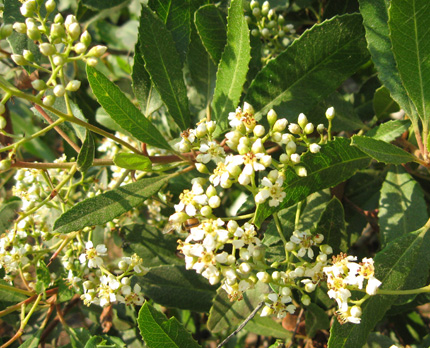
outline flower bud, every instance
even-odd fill
[[[237,150],[240,155],[243,155],[249,152],[250,150],[248,146],[244,144],[240,144],[237,146]]]
[[[270,36],[270,30],[267,28],[263,28],[261,31],[262,36],[265,38],[269,38]]]
[[[4,129],[6,127],[7,123],[6,119],[2,116],[0,116],[0,129]],[[5,105],[1,104],[0,105],[4,105],[3,106],[4,109],[4,106]]]
[[[310,144],[309,149],[311,153],[316,153],[320,152],[321,147],[319,147],[321,146],[315,143],[312,144]]]
[[[65,93],[65,89],[63,85],[59,84],[55,86],[53,90],[53,94],[57,97],[63,97]]]
[[[56,100],[55,96],[51,95],[49,95],[45,97],[44,96],[43,103],[46,106],[52,106],[55,102],[55,98]]]
[[[67,29],[68,33],[73,40],[77,40],[79,37],[81,33],[81,31],[79,23],[74,22],[69,25]]]
[[[94,67],[97,65],[98,61],[96,58],[90,58],[86,59],[86,62],[89,66]]]
[[[313,292],[316,288],[316,284],[315,284],[311,282],[307,283],[305,285],[305,291],[309,293]]]
[[[307,123],[304,128],[304,130],[303,128],[305,134],[309,134],[313,133],[314,129],[314,125],[311,123]]]
[[[299,125],[294,123],[291,123],[288,127],[289,132],[293,134],[299,134],[301,133],[301,129]]]
[[[203,206],[201,209],[200,213],[205,217],[209,217],[212,213],[212,208],[209,206]]]
[[[258,279],[259,280],[264,283],[268,283],[272,280],[271,279],[270,275],[266,272],[258,272],[256,275]]]
[[[9,159],[5,159],[1,161],[0,162],[0,171],[5,171],[11,168],[12,161]]]
[[[255,37],[258,37],[260,35],[260,31],[259,30],[255,28],[256,29],[252,29],[251,31],[251,35]]]
[[[93,47],[92,47],[88,53],[86,54],[88,55],[86,56],[99,58],[106,52],[107,48],[106,46],[98,45]]]
[[[278,119],[275,123],[273,127],[273,131],[276,132],[280,132],[284,131],[288,123],[288,121],[284,118],[280,119]]]
[[[270,4],[269,1],[265,1],[262,6],[262,15],[264,15],[264,16],[268,14],[270,8]]]
[[[252,9],[257,8],[259,8],[259,2],[255,0],[252,0],[250,4],[250,8]]]
[[[180,224],[185,222],[189,218],[187,214],[183,212],[179,212],[172,214],[169,218],[169,222],[173,223],[174,224]]]
[[[28,29],[26,34],[31,40],[36,41],[40,40],[41,38],[41,34],[39,30],[37,29]]]
[[[297,146],[295,142],[293,141],[289,141],[286,145],[286,153],[289,155],[291,155],[295,153],[297,148]]]
[[[196,129],[196,135],[198,138],[202,138],[202,137],[206,136],[207,132],[207,128],[205,124],[203,123],[201,124],[199,124]]]
[[[280,162],[284,164],[288,164],[289,160],[289,156],[287,154],[283,153],[284,154],[281,154],[279,158]]]
[[[54,11],[56,7],[56,5],[55,0],[47,0],[45,3],[45,7],[47,12],[50,13]]]
[[[3,24],[0,30],[0,34],[1,38],[6,38],[12,34],[13,32],[13,28],[11,24]]]
[[[64,24],[67,30],[68,30],[69,26],[73,23],[77,23],[76,17],[73,15],[68,15],[65,20]]]
[[[300,113],[298,117],[298,123],[302,129],[308,124],[308,120],[305,114],[301,113]]]
[[[37,5],[35,0],[26,0],[20,8],[20,10],[21,14],[25,17],[32,17],[36,9]]]
[[[274,132],[271,137],[274,142],[281,142],[282,140],[282,134],[279,132]]]
[[[29,64],[28,63],[25,58],[21,55],[17,54],[13,54],[12,53],[11,58],[16,64],[20,66],[25,65]]]
[[[13,25],[13,29],[17,32],[21,34],[26,34],[27,30],[27,27],[25,23],[15,22]]]
[[[258,7],[254,8],[253,7],[252,12],[253,16],[257,18],[258,20],[259,16],[260,18],[261,12],[260,8],[256,8]]]
[[[82,54],[86,52],[87,48],[87,47],[84,43],[80,42],[76,44],[75,44],[73,48],[74,50],[77,54]],[[97,60],[96,63],[97,65]]]
[[[275,18],[276,18],[276,11],[274,9],[270,9],[268,13],[268,17],[270,21],[271,20]],[[276,22],[275,23],[276,25]]]
[[[54,17],[54,23],[63,23],[64,21],[64,20],[63,16],[59,13]]]
[[[264,136],[265,132],[265,130],[264,126],[260,125],[256,125],[254,129],[253,130],[254,135],[258,137],[260,137]]]
[[[323,133],[325,129],[325,128],[324,124],[319,124],[317,127],[317,131],[319,134],[323,134]]]
[[[80,88],[81,84],[81,81],[77,80],[73,80],[69,82],[66,87],[66,90],[69,91],[75,92],[76,91]]]
[[[65,62],[64,58],[60,55],[55,55],[52,57],[54,65],[57,66],[63,65]]]
[[[28,50],[23,50],[23,57],[28,61],[33,62],[35,60],[34,56],[32,52]]]
[[[66,35],[65,30],[63,24],[57,23],[53,23],[50,28],[50,36],[52,40],[55,40],[59,38],[64,38]]]
[[[46,83],[42,80],[38,79],[31,82],[32,86],[35,90],[40,91],[46,89]]]
[[[325,115],[328,120],[332,120],[335,116],[335,109],[333,107],[329,107],[326,111]]]
[[[329,255],[333,253],[333,251],[332,247],[326,244],[327,245],[321,245],[320,248],[321,252],[322,252],[327,255]]]
[[[195,163],[195,166],[197,170],[198,171],[203,174],[209,174],[209,170],[208,170],[207,166],[202,163]]]
[[[267,119],[270,126],[274,125],[277,120],[277,112],[276,114],[275,110],[271,109],[268,113],[267,115]]]
[[[300,163],[301,159],[300,155],[296,153],[294,153],[290,155],[290,159],[292,163],[293,162],[295,164],[296,164]]]
[[[294,167],[296,174],[301,177],[305,177],[307,176],[307,172],[306,168],[302,166],[297,166],[299,167]]]
[[[215,131],[216,127],[216,122],[214,121],[209,121],[206,123],[207,129],[209,134],[211,134]]]
[[[311,298],[307,295],[303,295],[301,298],[301,301],[304,306],[308,306],[311,302]]]
[[[260,153],[264,153],[265,151],[264,146],[260,138],[258,138],[253,144],[251,148],[251,151],[255,154]]]
[[[123,260],[121,260],[120,262],[119,260],[118,267],[119,269],[123,271],[127,270],[128,266],[129,266],[127,262]]]
[[[357,306],[353,306],[352,308],[351,306],[350,312],[351,316],[355,318],[360,318],[362,314],[362,310],[361,307]]]
[[[273,20],[271,20],[271,22],[270,20],[268,24],[267,22],[267,27],[270,29],[276,28],[275,27],[277,24],[277,22]],[[269,12],[270,15],[270,11],[272,11],[271,9]]]
[[[285,23],[285,18],[281,15],[279,15],[277,20],[279,25],[283,26],[282,25]]]
[[[221,203],[221,201],[220,197],[215,195],[215,196],[210,197],[208,203],[211,208],[215,209],[219,207]]]
[[[39,49],[42,54],[46,56],[51,56],[56,53],[56,49],[55,46],[49,43],[43,43],[39,45]]]
[[[91,40],[92,40],[91,36],[87,30],[83,32],[80,37],[80,42],[87,46],[89,46],[91,44]]]

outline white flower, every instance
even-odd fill
[[[209,141],[208,143],[204,143],[200,145],[199,151],[201,152],[196,158],[197,161],[206,164],[211,160],[212,160],[216,163],[222,162],[225,157],[225,152],[223,148],[217,142],[213,141]]]
[[[81,254],[79,258],[81,264],[85,263],[87,259],[88,261],[88,267],[91,268],[99,268],[102,264],[103,266],[103,261],[101,257],[99,256],[105,256],[107,251],[107,247],[103,244],[98,244],[95,249],[93,246],[93,242],[89,241],[85,244],[86,252]]]
[[[305,256],[306,252],[308,256],[311,260],[314,256],[314,253],[312,249],[312,246],[316,244],[313,240],[312,235],[309,233],[303,232],[296,230],[290,238],[290,241],[298,245],[300,248],[298,252],[298,256],[301,257]]]
[[[262,184],[264,187],[255,197],[257,203],[261,203],[257,201],[257,195],[259,200],[267,201],[265,200],[270,197],[269,206],[273,207],[277,207],[283,201],[286,196],[286,194],[283,190],[282,186],[283,182],[283,176],[278,176],[274,184],[272,181],[265,176],[262,180]]]

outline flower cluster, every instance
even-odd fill
[[[361,311],[360,305],[356,303],[355,305],[350,306],[349,302],[354,302],[350,300],[351,294],[351,290],[363,289],[364,283],[366,280],[366,288],[365,290],[368,295],[375,295],[381,283],[374,275],[374,268],[373,259],[368,258],[364,258],[361,263],[357,263],[357,257],[341,254],[333,258],[332,265],[324,268],[323,271],[327,278],[327,282],[329,290],[328,293],[329,297],[335,299],[338,305],[338,318],[341,323],[347,322],[356,323],[360,323]]]
[[[269,1],[265,1],[261,7],[257,0],[252,0],[250,4],[251,14],[245,18],[250,26],[252,35],[261,39],[264,44],[263,49],[263,57],[267,60],[276,56],[280,53],[297,37],[294,25],[286,22],[285,18],[280,14],[278,15],[275,10],[270,8]]]

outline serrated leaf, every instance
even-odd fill
[[[370,164],[370,158],[360,150],[350,146],[350,140],[343,138],[337,138],[333,141],[323,146],[318,154],[306,153],[302,158],[301,163],[307,170],[307,177],[300,177],[290,168],[285,172],[286,177],[283,186],[286,196],[284,200],[276,209],[270,208],[265,204],[258,206],[254,222],[258,226],[269,216],[274,212],[283,209],[296,203],[306,198],[309,194],[326,188],[333,187],[351,177],[357,170],[365,168]]]
[[[368,132],[366,134],[367,137],[371,137],[375,139],[387,142],[391,142],[408,130],[411,125],[411,120],[392,120],[387,122],[386,122],[377,127],[373,128]]]
[[[201,7],[194,13],[194,22],[200,37],[204,46],[215,64],[218,64],[221,59],[222,54],[227,41],[226,28],[226,18],[223,12],[219,10],[214,4],[209,4]]]
[[[75,205],[69,210],[64,213],[55,221],[54,230],[61,233],[66,233],[79,230],[87,226],[91,226],[103,224],[113,219],[137,206],[157,192],[169,179],[172,176],[161,176],[157,177],[145,178],[133,183],[122,186],[118,188],[87,199]]]
[[[188,51],[188,47],[190,40],[190,0],[174,1],[176,0],[149,0],[148,5],[158,16],[163,22],[171,33],[174,42],[182,63],[184,62]]]
[[[428,221],[423,228],[405,235],[397,239],[390,243],[374,257],[375,274],[376,278],[382,282],[381,289],[392,290],[397,290],[405,288],[415,288],[414,284],[408,283],[408,277],[411,271],[420,260],[421,251],[429,250],[430,238],[428,232],[430,225]],[[367,337],[376,324],[381,320],[388,309],[397,301],[397,297],[392,295],[375,295],[366,300],[362,306],[363,313],[361,317],[361,321],[360,325],[352,324],[341,325],[336,321],[331,328],[330,337],[328,344],[328,348],[360,348],[365,344]]]
[[[183,265],[183,259],[179,258],[176,254],[178,244],[177,241],[178,237],[174,235],[165,235],[156,228],[146,224],[136,224],[125,226],[121,229],[121,235],[124,235],[125,244],[124,251],[129,255],[135,253],[142,259],[145,267],[154,267],[164,265]]]
[[[193,270],[186,270],[183,266],[169,265],[151,268],[149,272],[144,276],[140,277],[138,281],[142,288],[143,293],[157,303],[167,307],[186,309],[199,312],[208,312],[211,307],[213,299],[216,293],[216,287],[209,284],[207,280]]]
[[[330,326],[330,321],[328,316],[326,312],[322,308],[312,302],[310,305],[306,307],[305,324],[306,322],[306,333],[307,337],[314,337],[318,330],[327,330]]]
[[[232,0],[229,10],[227,30],[227,44],[222,55],[218,68],[216,84],[212,106],[214,113],[214,118],[217,122],[218,129],[222,131],[228,127],[228,114],[236,109],[242,93],[242,88],[246,80],[250,58],[250,47],[249,30],[243,12],[243,0]]]
[[[88,65],[87,66],[87,76],[92,90],[98,101],[115,122],[130,133],[137,139],[145,143],[164,149],[170,150],[171,148],[167,142],[158,130],[134,105],[124,94],[120,89],[98,70]]]
[[[20,199],[14,199],[9,202],[2,204],[0,208],[0,234],[4,233],[10,226],[18,211],[22,204],[22,203]]]
[[[87,134],[84,142],[81,147],[80,151],[77,158],[77,166],[79,171],[84,172],[86,171],[92,166],[95,154],[95,148],[94,139],[91,132],[87,130]]]
[[[290,339],[293,333],[286,330],[277,322],[273,318],[269,317],[263,317],[256,315],[253,319],[249,321],[244,329],[249,332],[264,336],[269,336],[277,338]]]
[[[388,118],[391,113],[398,112],[400,109],[398,104],[391,98],[389,90],[385,87],[382,86],[376,90],[373,101],[373,107],[377,118],[380,119]]]
[[[139,31],[139,38],[141,53],[145,62],[145,69],[149,74],[159,93],[161,98],[166,105],[170,114],[173,118],[176,124],[183,130],[188,128],[190,124],[190,116],[188,106],[187,92],[183,77],[182,68],[179,55],[176,50],[172,35],[168,30],[164,24],[148,7],[142,6]]]
[[[316,192],[309,195],[306,199],[306,204],[302,210],[299,221],[297,225],[297,229],[301,231],[308,230],[315,228],[317,222],[320,218],[326,207],[328,203],[331,199],[331,195],[328,189],[322,191]]]
[[[430,25],[430,2],[426,0],[391,0],[389,10],[389,19],[388,23],[393,53],[395,58],[400,77],[407,94],[412,101],[422,121],[428,123],[430,119],[430,66],[427,59],[430,55],[430,47],[428,39],[428,28]]]
[[[364,136],[353,136],[351,144],[358,147],[359,149],[378,161],[389,164],[400,164],[415,161],[416,157],[400,148],[384,141]]]
[[[312,27],[276,58],[270,61],[255,78],[251,85],[245,98],[247,102],[254,106],[256,114],[258,120],[272,108],[285,117],[295,117],[302,112],[307,113],[321,100],[329,95],[347,78],[369,59],[360,14],[338,16]],[[300,57],[299,62],[296,57]]]
[[[85,6],[93,10],[95,10],[99,11],[112,8],[122,4],[126,2],[128,0],[81,0],[81,3]]]
[[[28,338],[27,338],[23,344],[22,344],[17,348],[37,348],[39,345],[40,339],[42,334],[44,330],[42,329],[40,329],[37,331]]]
[[[388,17],[388,12],[389,0],[359,0],[360,8],[360,12],[363,18],[363,24],[365,28],[368,47],[373,62],[378,72],[378,77],[388,89],[392,97],[408,115],[413,116],[415,112],[400,78],[393,52],[392,51],[392,44],[389,36]]]
[[[341,240],[346,234],[344,211],[343,207],[340,201],[335,197],[333,197],[326,207],[318,223],[317,227],[315,231],[316,234],[322,234],[324,237],[324,244],[327,244],[331,246],[333,250],[333,255],[338,255],[341,251],[346,253],[346,250],[341,250]]]
[[[146,302],[139,311],[139,315],[137,320],[140,332],[148,348],[170,347],[174,348],[175,347],[179,348],[186,347],[192,348],[195,347],[200,347],[194,340],[189,332],[173,317],[169,319],[162,313],[156,310],[147,302]]]
[[[207,325],[209,330],[214,333],[237,326],[246,319],[249,315],[258,305],[263,300],[260,296],[269,290],[268,285],[259,281],[255,288],[245,292],[241,301],[230,301],[226,292],[221,288],[218,289],[217,294],[213,302],[213,305],[210,311]]]
[[[400,166],[396,166],[390,168],[382,187],[380,197],[378,219],[379,217],[380,235],[381,243],[383,247],[388,243],[412,230],[417,230],[419,227],[424,225],[428,218],[426,203],[424,197],[424,193],[420,185]]]
[[[131,170],[150,171],[152,170],[152,164],[149,158],[145,156],[133,153],[126,153],[122,152],[116,154],[113,159],[116,166],[127,169]]]
[[[145,64],[140,51],[140,45],[139,40],[135,46],[134,65],[133,63],[132,78],[133,83],[132,85],[134,93],[139,103],[142,112],[145,116],[149,116],[163,105],[163,103],[159,94],[151,80],[149,75],[145,68]]]

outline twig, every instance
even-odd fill
[[[236,330],[231,333],[228,337],[217,346],[217,348],[219,348],[223,346],[234,336],[243,329],[248,322],[252,319],[263,306],[264,304],[264,302],[260,302],[257,306],[251,313]]]
[[[289,348],[294,344],[295,339],[302,316],[303,316],[304,310],[302,307],[297,318],[295,329],[294,328],[293,334],[291,338],[290,343],[288,347]]]

